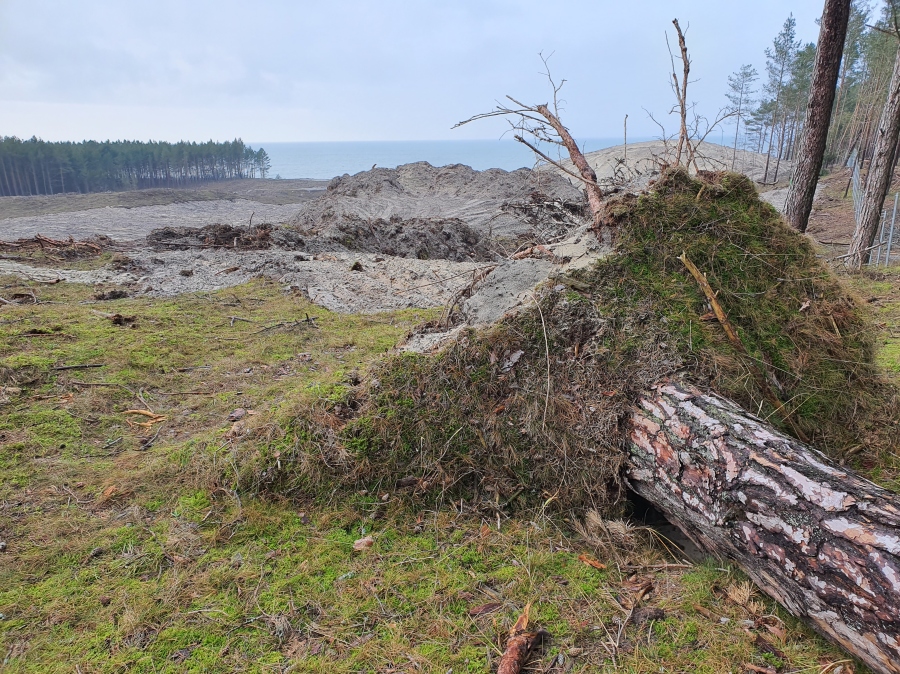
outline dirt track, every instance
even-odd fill
[[[199,201],[132,208],[110,207],[72,212],[5,219],[0,221],[0,239],[8,240],[31,237],[39,233],[52,238],[64,239],[70,236],[76,239],[85,239],[98,234],[103,234],[119,241],[131,241],[144,238],[154,229],[177,226],[198,227],[217,223],[246,226],[252,213],[254,225],[266,223],[276,224],[287,220],[294,216],[298,208],[296,204],[280,205],[266,204],[242,199],[233,201]]]

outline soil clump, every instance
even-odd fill
[[[272,225],[263,225],[256,227],[237,227],[225,224],[213,224],[201,228],[179,227],[167,227],[155,230],[147,236],[147,244],[155,250],[166,249],[210,248],[263,249],[270,247]]]

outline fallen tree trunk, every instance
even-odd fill
[[[817,631],[881,674],[900,674],[900,497],[832,463],[813,448],[785,435],[724,398],[667,383],[645,394],[630,419],[628,480],[632,489],[656,506],[701,548],[716,556],[734,561],[770,596]]]

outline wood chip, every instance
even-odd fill
[[[581,554],[578,556],[578,560],[589,566],[590,566],[599,570],[604,570],[608,567],[597,560],[592,558],[585,554]]]
[[[366,537],[358,539],[354,543],[352,548],[356,551],[363,551],[368,549],[372,547],[374,543],[374,539],[370,536],[366,536]]]
[[[496,612],[502,608],[502,603],[496,602],[492,602],[473,607],[468,612],[469,616],[476,617]]]

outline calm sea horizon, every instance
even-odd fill
[[[271,163],[270,178],[280,177],[286,179],[329,179],[346,173],[353,174],[370,169],[375,165],[388,168],[419,161],[426,161],[435,166],[454,164],[464,164],[478,170],[493,168],[513,170],[534,165],[534,155],[523,145],[513,140],[449,140],[445,141],[356,141],[334,142],[254,142],[248,144],[256,149],[265,148]],[[589,152],[621,144],[621,138],[597,138],[581,141],[583,151]]]

